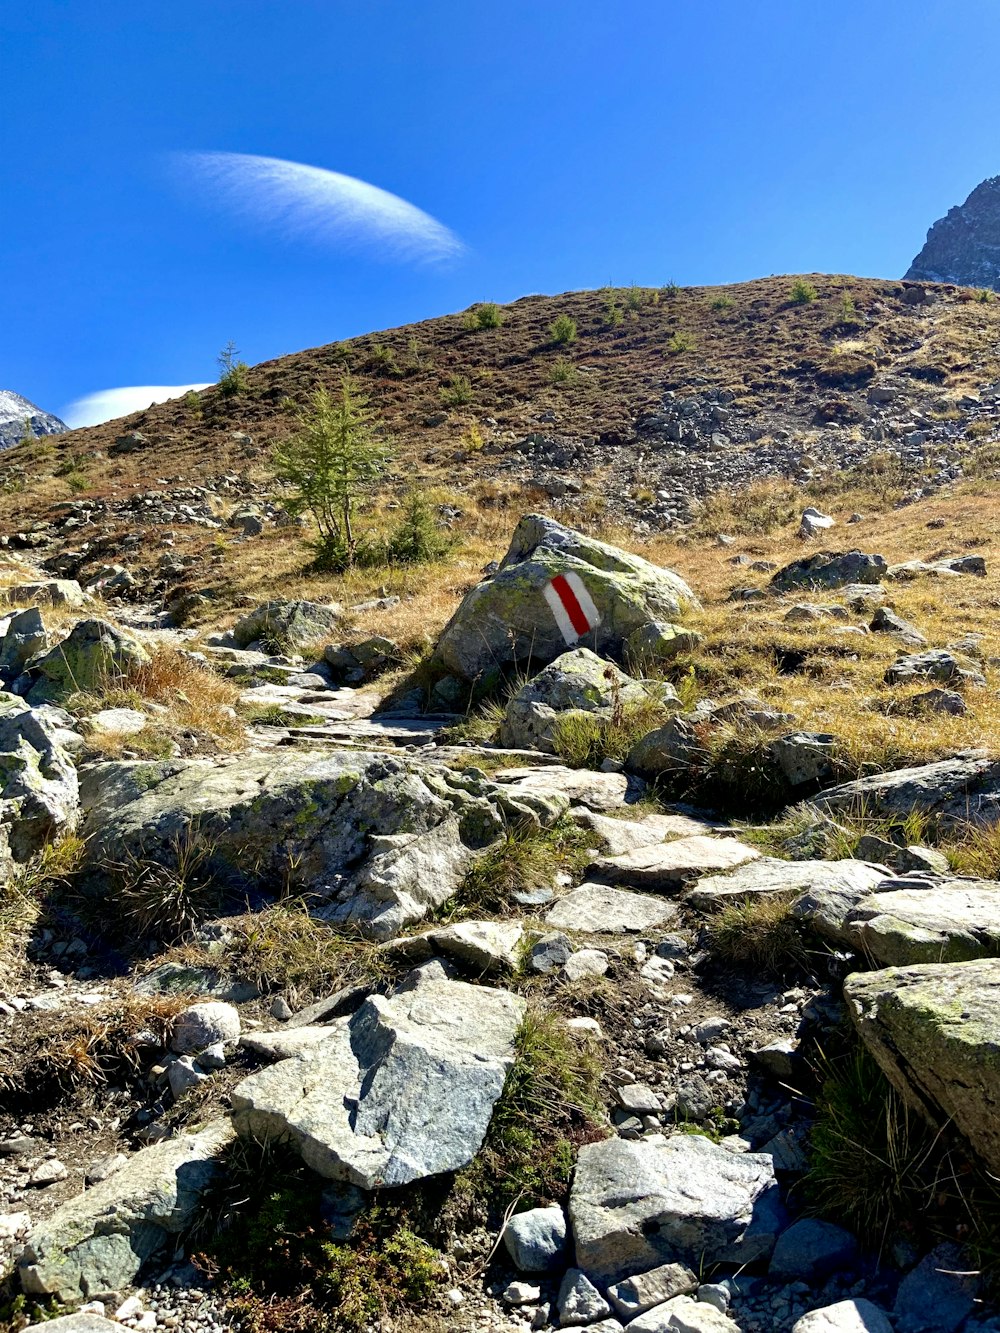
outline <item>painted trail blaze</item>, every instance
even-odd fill
[[[544,589],[544,595],[566,643],[572,644],[600,624],[600,615],[580,576],[572,573],[556,575]]]

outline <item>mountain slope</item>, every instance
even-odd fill
[[[43,411],[24,397],[12,391],[0,389],[0,450],[6,450],[22,442],[25,436],[26,422],[30,428],[31,434],[36,437],[64,433],[69,429],[59,418]]]
[[[768,479],[829,488],[849,476],[890,469],[896,494],[928,493],[961,477],[969,454],[996,436],[1000,383],[1000,307],[963,288],[813,275],[773,278],[718,288],[622,289],[526,297],[502,309],[500,327],[476,328],[476,312],[452,315],[279,358],[250,368],[241,391],[227,395],[219,385],[105,424],[15,448],[0,457],[0,541],[35,553],[51,572],[91,579],[108,563],[127,567],[131,597],[174,600],[179,588],[231,604],[269,575],[303,566],[302,539],[295,527],[279,526],[281,494],[268,472],[269,446],[295,428],[294,415],[319,383],[333,388],[349,372],[379,412],[397,453],[385,500],[416,482],[428,487],[456,532],[474,513],[511,507],[557,508],[570,523],[625,527],[641,539],[695,520],[718,490],[742,493]],[[231,523],[241,532],[240,508],[255,506],[267,550],[221,550],[219,529]],[[561,318],[575,335],[560,343],[552,331]]]
[[[926,243],[907,271],[906,279],[954,283],[1000,291],[1000,175],[984,181],[974,189],[962,205],[951,208],[945,216],[933,224],[928,233]]]

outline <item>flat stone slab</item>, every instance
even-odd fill
[[[951,1121],[995,1174],[1000,1172],[1000,1018],[1000,958],[967,962],[924,964],[850,975],[845,981],[844,992],[849,1011],[863,1041],[904,1099],[935,1125]]]
[[[761,852],[734,839],[696,835],[651,847],[640,848],[619,856],[598,858],[587,869],[587,875],[614,884],[626,884],[659,891],[670,891],[707,872],[727,870],[760,858]]]
[[[582,808],[570,809],[570,816],[583,828],[593,832],[601,844],[601,849],[605,855],[616,856],[641,848],[661,844],[669,839],[708,834],[712,831],[712,825],[682,814],[651,814],[641,821],[613,818]]]
[[[545,917],[546,924],[554,928],[599,934],[634,934],[674,925],[678,914],[676,905],[670,900],[593,883],[585,883],[558,899]]]
[[[284,1136],[296,1146],[307,1164],[320,1175],[368,1190],[396,1186],[467,1165],[482,1145],[493,1108],[515,1057],[514,1041],[526,1008],[524,999],[507,991],[447,980],[438,964],[431,964],[391,996],[372,995],[353,1016],[332,1023],[330,1039],[243,1079],[232,1094],[233,1121],[239,1136],[261,1141]]]
[[[701,1135],[678,1135],[673,1137],[631,1141],[612,1139],[581,1146],[568,1204],[578,1265],[602,1288],[667,1262],[682,1262],[694,1267],[721,1262],[746,1263],[769,1256],[784,1219],[771,1157],[759,1154],[734,1155]]]
[[[717,910],[732,902],[776,894],[800,894],[821,890],[825,892],[847,894],[851,901],[871,891],[888,872],[863,862],[850,859],[835,861],[787,861],[776,858],[762,857],[737,868],[728,874],[701,877],[687,894],[685,901],[700,910]]]
[[[625,804],[632,793],[641,790],[641,784],[621,773],[607,773],[550,765],[544,768],[526,767],[500,770],[491,775],[492,781],[505,787],[516,799],[524,799],[534,795],[549,803],[561,805],[560,813],[566,813],[572,805],[581,805],[598,812],[615,811]]]
[[[927,962],[951,963],[1000,956],[1000,882],[950,880],[928,882],[927,887],[885,892],[859,902],[845,920],[845,932],[856,938],[858,947],[882,965],[904,965]]]

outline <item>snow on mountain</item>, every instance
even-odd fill
[[[5,450],[19,443],[25,437],[26,425],[35,437],[63,433],[68,429],[64,422],[52,414],[45,412],[26,398],[12,391],[0,389],[0,450]]]

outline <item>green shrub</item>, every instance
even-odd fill
[[[992,303],[995,299],[995,293],[991,289],[983,288],[978,291],[976,297],[977,301],[981,303]]]
[[[568,345],[574,343],[577,339],[578,333],[576,321],[564,314],[558,316],[551,325],[549,331],[551,341],[558,345]]]
[[[471,382],[467,376],[459,375],[453,375],[448,382],[439,388],[439,398],[443,406],[447,408],[454,408],[468,404],[472,398],[472,387]]]
[[[625,304],[627,309],[632,312],[636,312],[649,302],[649,295],[646,290],[639,287],[634,283],[626,290],[625,299]]]
[[[418,490],[412,490],[406,498],[402,518],[386,539],[385,557],[388,565],[427,563],[439,559],[446,554],[453,544],[449,536],[442,531],[435,519],[433,511],[425,496]]]
[[[710,308],[715,311],[722,311],[732,308],[734,304],[733,298],[727,294],[722,294],[713,298],[710,302]]]
[[[676,331],[667,342],[667,350],[669,354],[676,355],[688,352],[693,351],[695,347],[695,341],[692,334],[682,331]]]
[[[612,328],[620,326],[624,317],[622,309],[613,295],[606,299],[604,307],[604,315],[605,323]]]
[[[790,304],[799,305],[810,303],[816,300],[818,294],[816,288],[801,278],[797,278],[790,289],[789,298]]]
[[[475,306],[467,312],[463,320],[463,327],[470,331],[490,329],[497,329],[503,325],[503,312],[498,304],[491,302],[485,302]]]

